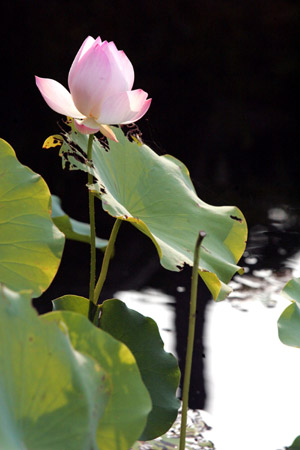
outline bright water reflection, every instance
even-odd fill
[[[233,292],[228,299],[219,303],[209,302],[206,312],[204,343],[206,349],[205,368],[205,375],[208,392],[206,410],[203,414],[203,419],[213,428],[202,435],[213,442],[218,450],[282,450],[291,443],[300,433],[299,411],[300,397],[299,381],[300,369],[300,350],[283,345],[278,338],[277,321],[281,312],[291,303],[279,293],[290,278],[300,276],[300,252],[295,251],[299,243],[299,232],[293,229],[298,220],[294,214],[288,214],[284,208],[273,208],[268,211],[269,226],[259,225],[255,227],[250,237],[244,262],[248,267],[243,277],[236,276],[232,282]],[[125,291],[116,293],[116,297],[126,302],[128,306],[155,320],[159,326],[166,350],[175,354],[175,319],[174,298],[154,289],[141,291]],[[286,241],[287,231],[292,230],[291,238]],[[280,271],[274,272],[275,267]]]
[[[207,409],[212,417],[212,431],[209,437],[219,450],[277,450],[291,444],[295,437],[300,433],[299,412],[300,393],[298,379],[300,372],[300,358],[299,349],[285,346],[278,340],[277,323],[280,314],[290,302],[282,297],[273,308],[267,308],[259,301],[247,301],[247,314],[232,307],[229,301],[209,305],[207,312],[206,333],[207,352],[206,369],[208,384],[208,400]]]
[[[298,408],[300,401],[300,392],[297,381],[300,373],[300,350],[283,345],[278,339],[277,328],[278,317],[290,302],[277,294],[276,302],[271,308],[266,306],[256,298],[243,300],[244,309],[236,308],[231,300],[218,303],[210,302],[207,309],[205,333],[206,353],[206,375],[208,394],[208,402],[204,419],[213,429],[204,433],[204,437],[214,442],[217,450],[279,450],[290,444],[300,432]],[[127,306],[153,318],[158,324],[167,351],[175,352],[175,338],[174,319],[175,313],[172,303],[174,299],[157,290],[149,289],[141,292],[133,291],[117,292],[115,296],[126,302]]]

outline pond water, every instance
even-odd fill
[[[299,349],[285,346],[278,340],[277,321],[281,313],[290,302],[281,297],[272,308],[268,308],[255,297],[246,304],[247,312],[233,308],[228,300],[219,304],[212,303],[208,306],[205,339],[207,347],[206,375],[208,394],[207,410],[211,415],[211,431],[209,437],[219,450],[277,450],[291,444],[300,431],[299,420],[299,410],[300,392],[297,380],[300,372],[300,358]]]
[[[242,307],[238,308],[229,300],[219,303],[210,302],[207,308],[205,331],[206,358],[205,375],[207,394],[207,404],[203,418],[212,429],[204,433],[204,437],[212,441],[219,450],[280,450],[291,444],[294,438],[300,433],[298,407],[300,400],[300,391],[298,387],[298,378],[300,371],[300,357],[298,349],[285,346],[279,341],[277,333],[277,321],[280,314],[290,302],[278,295],[269,308],[254,295],[253,299],[244,301]],[[116,296],[126,302],[128,306],[152,318],[158,323],[166,350],[176,354],[174,319],[175,312],[171,305],[173,299],[161,292],[149,289],[142,292],[130,291],[118,292]]]
[[[279,293],[291,276],[300,276],[300,254],[292,256],[285,246],[281,246],[282,240],[277,238],[276,246],[270,246],[282,259],[269,259],[265,256],[261,258],[262,252],[253,250],[267,247],[265,239],[267,235],[269,240],[271,235],[260,227],[255,229],[249,240],[249,249],[244,261],[248,266],[248,272],[242,277],[236,276],[232,282],[233,294],[225,301],[218,303],[211,301],[207,305],[204,332],[205,360],[204,372],[207,396],[203,418],[212,429],[203,433],[204,437],[213,442],[217,450],[282,450],[291,443],[300,433],[299,413],[300,391],[298,383],[300,371],[300,350],[283,345],[278,337],[277,322],[281,312],[291,303]],[[166,350],[176,354],[175,328],[175,299],[154,288],[140,291],[119,291],[115,296],[126,302],[128,306],[155,320],[159,326]],[[287,218],[279,208],[271,222],[278,238],[281,232],[286,234],[286,230],[281,230],[280,220],[286,222]],[[276,266],[276,270],[271,269],[270,265]]]

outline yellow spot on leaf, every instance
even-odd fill
[[[132,140],[140,146],[143,144],[143,143],[140,138],[140,137],[136,135],[135,137],[135,135],[131,135]]]
[[[48,137],[44,142],[43,144],[43,148],[46,149],[53,148],[58,146],[61,147],[63,143],[63,138],[59,135],[55,135]]]

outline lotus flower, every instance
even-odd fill
[[[141,89],[131,90],[134,82],[134,69],[128,58],[123,51],[119,51],[113,42],[101,41],[100,36],[96,40],[90,36],[84,41],[73,62],[69,72],[68,81],[70,92],[55,80],[36,77],[36,84],[48,106],[58,113],[74,118],[74,122],[78,131],[85,134],[93,134],[100,130],[106,137],[118,141],[109,125],[125,124],[136,122],[146,113],[150,106],[151,99],[147,99],[148,94]]]

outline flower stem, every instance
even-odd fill
[[[108,244],[106,248],[102,263],[101,271],[96,285],[94,293],[94,297],[95,303],[97,303],[104,283],[106,278],[109,265],[111,256],[113,252],[116,239],[122,220],[117,218],[112,229]]]
[[[96,275],[96,251],[95,238],[96,238],[95,221],[94,196],[89,190],[89,210],[90,232],[90,272],[89,295],[89,299],[91,303],[95,303],[94,296],[94,290]],[[88,161],[92,161],[93,139],[93,134],[91,134],[88,139],[87,156]],[[88,172],[88,185],[93,184],[93,175]]]
[[[193,268],[192,272],[191,293],[190,302],[189,323],[187,343],[187,350],[185,366],[184,377],[182,401],[181,427],[180,436],[180,441],[179,450],[185,450],[186,429],[187,421],[187,414],[189,394],[191,372],[195,330],[197,298],[198,276],[198,269],[200,253],[200,246],[206,234],[205,232],[201,231],[198,236],[195,247],[194,254]]]

